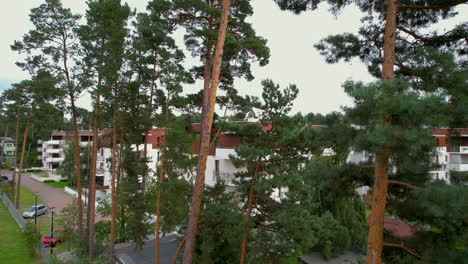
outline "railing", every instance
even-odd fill
[[[59,153],[63,152],[63,149],[57,148],[53,149],[55,148],[50,148],[46,149],[46,152],[49,153]]]
[[[468,164],[449,164],[449,170],[456,171],[468,171]]]
[[[43,152],[42,147],[38,147],[37,150],[37,152],[42,152],[42,150]]]
[[[46,158],[46,162],[60,162],[64,160],[64,158]]]
[[[5,193],[1,192],[1,196],[4,203],[8,208],[11,214],[19,226],[23,231],[26,227],[26,223],[21,214],[15,207],[8,197]]]
[[[213,181],[216,182],[221,180],[225,182],[226,184],[231,185],[233,184],[233,181],[235,178],[234,174],[232,173],[220,171],[213,171]]]
[[[468,146],[460,146],[460,153],[468,153]]]

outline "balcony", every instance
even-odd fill
[[[38,155],[37,158],[38,160],[42,160],[42,155]]]
[[[460,146],[459,149],[461,154],[468,154],[468,146]]]
[[[99,175],[100,176],[104,176],[105,172],[105,170],[103,169],[97,169],[96,172],[97,177]]]
[[[449,169],[452,171],[468,171],[468,164],[449,164]]]
[[[213,181],[217,182],[218,181],[222,180],[223,181],[228,185],[232,185],[235,178],[234,174],[232,173],[220,171],[213,171]]]
[[[64,151],[61,149],[57,149],[49,148],[45,150],[47,151],[45,152],[50,153],[54,153],[59,154],[57,153],[61,153]]]
[[[436,147],[436,152],[446,152],[446,147]]]
[[[42,147],[38,147],[37,150],[37,152],[42,152],[43,151]]]
[[[52,158],[48,157],[50,158],[46,158],[46,162],[61,162],[65,159],[63,158]]]
[[[51,145],[64,145],[66,144],[65,140],[50,140],[46,142],[48,143],[46,144]]]

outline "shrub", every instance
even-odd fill
[[[60,182],[68,182],[68,179],[60,179]]]
[[[40,241],[40,234],[36,233],[34,229],[34,225],[31,223],[27,223],[24,232],[23,231],[24,238],[28,247],[30,255],[33,256],[35,255],[35,248],[39,245]]]
[[[44,180],[43,183],[52,183],[56,181],[54,180],[50,179],[48,180]]]

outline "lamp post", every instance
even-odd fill
[[[52,242],[50,246],[50,254],[53,254],[53,245],[52,247],[53,239],[53,234],[54,236],[53,229],[53,219],[54,213],[53,209],[55,209],[55,207],[52,207],[50,208],[51,212],[51,231],[50,229],[51,235],[51,242]]]
[[[35,207],[34,222],[34,229],[36,233],[37,231],[37,198],[38,194],[37,192],[33,193],[35,194]]]

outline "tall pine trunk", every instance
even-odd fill
[[[159,183],[160,185],[157,192],[156,216],[155,231],[155,263],[158,264],[160,263],[160,218],[161,198],[161,190],[162,186],[161,183],[163,182],[165,175],[165,170],[164,165],[165,165],[167,134],[168,129],[167,124],[169,113],[168,107],[169,100],[167,95],[166,99],[165,120],[165,135],[164,139],[162,143],[159,175]]]
[[[17,110],[17,116],[15,132],[15,142],[14,161],[14,169],[12,177],[12,181],[11,200],[14,201],[15,201],[15,197],[16,177],[17,160],[18,150],[18,141],[20,125],[20,111],[21,101],[21,97],[19,97],[17,104],[18,109]]]
[[[156,81],[154,77],[151,84],[149,102],[148,117],[149,121],[151,119],[152,109],[153,100],[154,94],[154,90],[156,87]],[[145,131],[144,152],[144,156],[146,160],[147,157],[147,145],[146,141],[148,136],[148,131],[149,130]],[[157,67],[157,53],[155,50],[154,55],[154,60],[153,73],[156,73]],[[143,174],[142,185],[142,190],[144,191],[146,187],[147,176]]]
[[[66,78],[71,105],[72,113],[73,129],[74,133],[73,138],[75,146],[74,154],[75,160],[76,173],[78,197],[78,237],[81,242],[83,238],[83,219],[82,190],[81,165],[80,150],[79,139],[79,135],[77,123],[77,113],[75,103],[75,92],[73,86],[71,82],[70,75],[67,62],[68,56],[68,52],[66,44],[64,44],[63,49],[63,54],[64,58],[63,65]]]
[[[2,162],[5,162],[4,158],[5,154],[5,150],[6,138],[8,134],[8,132],[9,124],[7,123],[5,130],[4,136],[3,139],[2,154]]]
[[[24,155],[26,147],[28,130],[29,130],[30,120],[32,113],[32,106],[28,114],[24,131],[23,137],[22,148],[20,156],[20,162],[18,174],[18,186],[16,190],[16,207],[18,210],[20,201],[21,179],[23,166],[24,160]]]
[[[367,264],[382,264],[382,259],[384,220],[386,205],[386,201],[388,185],[388,167],[389,149],[384,147],[380,153],[376,154],[375,171],[373,191],[371,206],[371,214],[369,218],[369,228],[367,254]],[[386,21],[384,43],[384,56],[382,66],[382,80],[394,80],[394,74],[395,49],[396,31],[397,0],[387,0]],[[385,125],[389,123],[388,117],[381,117],[383,125]]]
[[[211,78],[211,83],[210,87],[209,98],[206,98],[206,94],[204,92],[203,104],[205,109],[209,110],[203,116],[201,127],[201,135],[200,150],[197,169],[197,172],[193,194],[189,220],[186,235],[186,242],[183,257],[183,264],[191,264],[195,247],[196,239],[196,235],[199,218],[202,197],[205,181],[205,174],[207,157],[209,153],[211,130],[215,107],[217,89],[219,82],[220,72],[223,52],[226,35],[228,21],[228,17],[230,9],[230,0],[223,0],[223,5],[217,42],[215,52],[213,70]]]
[[[99,115],[100,95],[98,91],[96,97],[95,115],[93,131],[93,140],[92,163],[91,172],[88,193],[89,191],[89,199],[88,203],[89,213],[89,243],[88,256],[91,261],[94,257],[94,236],[95,230],[94,232],[95,220],[95,207],[96,185],[96,174],[97,162],[98,140],[98,128],[99,130],[98,121]],[[98,89],[99,89],[102,80],[99,77],[98,84]]]
[[[248,200],[247,209],[245,217],[245,225],[243,233],[243,238],[241,248],[241,253],[240,264],[245,264],[246,262],[247,255],[247,251],[249,236],[249,224],[251,217],[255,195],[255,186],[257,179],[258,174],[259,172],[260,158],[258,158],[256,164],[255,171],[250,184]]]
[[[112,192],[111,196],[112,201],[111,216],[111,223],[110,242],[109,263],[113,263],[114,249],[115,240],[116,234],[116,225],[117,203],[117,187],[116,183],[117,161],[116,155],[117,141],[117,120],[118,114],[116,108],[113,114],[112,149],[112,173],[111,184]]]

